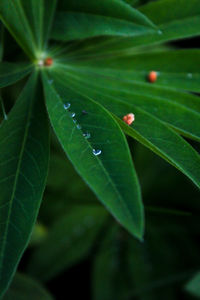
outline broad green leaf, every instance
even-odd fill
[[[54,277],[59,273],[77,263],[88,255],[99,233],[107,218],[107,213],[103,208],[95,206],[80,206],[73,208],[56,222],[50,229],[46,239],[37,247],[30,260],[28,270],[31,275],[43,281],[49,280]]]
[[[153,22],[154,20],[159,27],[157,31],[151,33],[147,32],[146,34],[139,36],[135,36],[134,39],[130,37],[106,38],[100,39],[93,41],[92,39],[90,42],[90,48],[87,41],[87,45],[80,45],[79,48],[85,46],[85,52],[90,54],[92,50],[94,53],[103,55],[103,53],[108,53],[112,56],[114,52],[116,53],[128,49],[132,50],[139,46],[143,46],[159,44],[161,43],[189,37],[198,36],[200,33],[200,24],[199,20],[200,14],[200,4],[199,0],[182,0],[178,1],[172,0],[164,0],[160,1],[153,2],[142,7],[140,11],[149,17]]]
[[[153,32],[154,30],[150,28],[136,24],[132,22],[119,19],[115,18],[89,14],[84,13],[70,12],[59,12],[56,16],[51,37],[56,40],[60,40],[65,41],[88,38],[99,36],[131,36],[133,37]]]
[[[85,66],[87,72],[87,67],[89,72],[95,72],[95,70],[89,69],[90,66],[98,68],[98,72],[102,75],[108,75],[117,78],[122,78],[122,80],[131,83],[129,84],[142,83],[148,83],[148,73],[153,70],[157,72],[157,79],[152,86],[163,86],[169,89],[173,88],[197,92],[200,92],[200,73],[199,69],[200,59],[200,51],[197,49],[192,49],[190,50],[180,50],[166,51],[129,55],[121,57],[96,57],[93,61],[89,56],[84,58],[84,60],[77,63],[73,62],[77,67],[81,66]],[[149,85],[144,85],[145,90]]]
[[[19,63],[17,64],[5,62],[1,62],[0,65],[0,88],[11,85],[12,84],[18,81],[23,78],[31,72],[33,68],[33,65],[28,63]]]
[[[199,272],[186,284],[185,289],[185,290],[194,296],[196,296],[198,299],[200,296],[200,272]]]
[[[54,13],[56,2],[56,0],[28,0],[15,0],[9,1],[5,0],[1,0],[0,5],[0,17],[2,21],[7,28],[11,33],[29,57],[33,59],[38,58],[42,53],[45,49],[47,41],[49,35]]]
[[[59,70],[59,75],[55,75],[54,78],[63,84],[68,85],[75,90],[78,90],[81,95],[87,95],[100,103],[121,119],[125,115],[131,112],[135,114],[135,121],[130,127],[121,121],[121,125],[124,131],[139,141],[176,167],[187,176],[199,187],[200,187],[199,177],[200,179],[200,157],[196,151],[181,137],[164,123],[143,108],[143,106],[147,107],[148,103],[145,105],[144,101],[141,106],[138,100],[135,104],[134,98],[130,104],[130,98],[126,99],[125,97],[120,95],[121,91],[123,92],[123,85],[121,85],[121,90],[116,91],[112,88],[106,88],[107,82],[111,83],[111,81],[105,80],[103,76],[95,77],[95,82],[91,80],[95,76],[85,72],[84,77],[80,72],[75,74],[66,67],[61,73],[61,64]],[[192,127],[191,120],[188,127]],[[172,117],[173,115],[173,111],[171,111]],[[157,105],[154,107],[158,109]],[[198,124],[196,117],[196,124]],[[56,74],[56,70],[53,72]]]
[[[146,26],[155,27],[153,23],[144,15],[137,10],[133,8],[129,5],[125,3],[120,0],[109,0],[109,2],[106,0],[98,0],[94,1],[84,0],[62,0],[60,4],[61,11],[62,10],[64,10],[76,12],[81,12],[86,13],[103,16],[112,17],[116,18],[133,22],[142,25]]]
[[[143,209],[139,185],[126,140],[119,126],[108,111],[88,97],[81,95],[75,91],[71,90],[67,83],[61,86],[53,85],[52,80],[54,73],[54,67],[47,81],[46,74],[44,77],[45,96],[49,115],[52,125],[59,140],[63,148],[79,174],[83,177],[90,187],[107,208],[121,223],[125,227],[136,237],[141,238],[143,234]],[[67,111],[63,105],[70,102],[70,111]],[[72,112],[76,114],[74,118]]]
[[[37,75],[33,74],[10,113],[7,120],[3,122],[0,128],[0,188],[1,192],[0,197],[0,297],[4,294],[12,278],[21,257],[28,243],[38,212],[46,180],[48,164],[49,146],[49,142],[48,123],[44,105],[39,95],[35,90],[37,86]]]
[[[122,64],[120,59],[116,59],[111,65],[112,69],[110,68],[96,67],[105,64],[98,60],[93,67],[84,67],[77,65],[68,66],[65,71],[66,72],[71,74],[74,79],[84,82],[85,88],[94,89],[104,93],[108,96],[109,95],[114,98],[118,98],[129,105],[135,105],[170,125],[182,134],[190,138],[200,141],[200,104],[199,97],[166,87],[160,87],[157,83],[151,84],[147,82],[147,72],[144,72],[142,76],[138,71],[134,73],[128,70],[123,70],[124,65]],[[88,82],[93,82],[92,79],[96,76],[95,83],[88,85]],[[196,84],[196,89],[198,86],[195,80],[193,86]],[[85,74],[81,78],[78,74]],[[190,77],[187,81],[193,81]],[[119,69],[115,68],[118,64]],[[109,80],[109,85],[106,84]],[[128,66],[128,59],[126,63]],[[67,75],[62,71],[65,76]],[[132,63],[130,60],[130,66]],[[137,68],[137,62],[136,64],[136,70]],[[64,71],[63,64],[62,67]]]
[[[33,300],[50,300],[54,299],[52,297],[39,283],[23,274],[17,272],[13,280],[9,289],[3,298],[3,300],[28,300],[26,299]]]

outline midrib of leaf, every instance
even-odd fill
[[[129,218],[133,221],[133,225],[135,222],[130,212],[130,209],[128,205],[124,201],[121,195],[112,179],[112,178],[107,171],[102,162],[98,157],[95,157],[96,160],[101,167],[104,173],[114,190],[117,195],[118,198],[121,204],[121,206],[125,208],[125,212]],[[91,145],[88,141],[89,140],[85,140],[86,143],[88,148],[93,149]],[[108,113],[115,123],[117,123],[116,122],[112,115],[103,107],[104,111],[105,109],[107,113]],[[82,95],[78,91],[68,86],[68,88],[76,92],[76,93]],[[92,102],[96,104],[96,101],[95,101],[91,99],[86,95],[83,95],[87,98]],[[123,133],[119,125],[117,125],[122,134],[124,134]],[[129,159],[131,159],[129,151],[128,150],[129,155]],[[64,102],[60,101],[61,104],[64,104],[62,103]],[[48,84],[47,82],[46,80],[46,84]],[[62,146],[62,142],[60,142],[61,144]],[[63,150],[65,151],[64,147]],[[105,201],[104,204],[106,205]],[[99,105],[98,102],[97,105]],[[81,131],[83,134],[82,130]],[[60,100],[60,97],[59,98]],[[59,140],[59,137],[58,138]]]
[[[13,189],[9,203],[10,203],[8,212],[8,216],[6,221],[6,225],[4,233],[2,239],[3,240],[2,245],[0,256],[2,258],[4,258],[4,256],[6,245],[6,236],[8,235],[8,231],[10,222],[10,219],[12,211],[13,201],[15,197],[16,188],[17,188],[18,179],[20,172],[20,167],[22,162],[23,154],[27,138],[29,129],[29,124],[28,120],[30,119],[32,111],[32,102],[29,108],[28,114],[27,116],[25,129],[23,138],[22,145],[19,155],[19,160],[18,160],[16,173],[14,181]],[[4,265],[4,261],[3,259],[3,263]]]
[[[145,140],[146,143],[145,144],[149,146],[150,144],[151,146],[151,150],[155,152],[155,148],[156,149],[156,153],[160,155],[161,152],[162,156],[162,157],[175,167],[180,171],[188,176],[193,183],[199,187],[200,187],[200,183],[192,177],[188,171],[186,173],[184,170],[179,164],[180,163],[175,162],[173,158],[169,157],[168,154],[165,154],[162,149],[158,149],[156,145],[152,144],[152,142],[148,140],[144,137],[142,135],[142,139]],[[165,125],[169,131],[170,131],[175,135],[178,137],[180,137],[177,132],[173,131],[170,127],[167,126],[165,122],[163,122],[156,117],[142,109],[138,107],[137,108],[138,110],[145,114],[150,116],[152,118],[156,119],[157,121],[158,122],[164,125]],[[98,91],[98,93],[102,95],[112,99],[113,103],[116,102],[124,104],[124,102],[118,99],[114,98],[114,102],[113,99],[113,97],[106,94],[102,93]],[[68,78],[68,82],[70,83],[70,87],[72,88],[77,92],[76,86],[83,86],[80,84],[77,83],[77,81],[74,87],[74,81],[73,81]],[[139,134],[138,132],[137,135],[141,136],[140,132]],[[195,151],[191,146],[191,148],[195,153]],[[84,96],[86,96],[86,94],[84,91]],[[137,141],[141,141],[140,139]],[[128,105],[130,104],[125,103]],[[132,128],[129,129],[133,130]],[[186,142],[185,143],[189,146]]]

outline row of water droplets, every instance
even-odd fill
[[[100,155],[102,151],[98,149],[99,150],[94,149],[93,148],[92,153],[96,156]],[[63,106],[65,110],[69,110],[71,106],[72,105],[68,102],[69,103],[65,103]],[[77,122],[77,120],[75,118],[76,115],[75,112],[71,112],[71,117],[73,118],[73,122],[76,124]],[[89,139],[91,136],[89,132],[85,132],[87,133],[83,133],[83,136],[87,139]],[[82,128],[80,124],[77,124],[76,127],[78,128],[76,129],[80,129]],[[83,111],[82,112],[83,114],[87,114],[87,112]]]

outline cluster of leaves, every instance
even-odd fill
[[[24,78],[22,90],[12,109],[7,116],[1,99],[3,118],[0,129],[0,296],[3,297],[13,277],[22,255],[28,244],[37,217],[47,178],[50,146],[50,127],[48,118],[63,149],[79,174],[111,214],[137,239],[142,240],[144,232],[144,213],[139,182],[132,160],[125,134],[133,138],[151,150],[187,176],[196,186],[200,188],[200,157],[198,153],[184,137],[200,142],[200,104],[198,96],[190,92],[200,92],[199,50],[173,50],[159,45],[166,42],[188,37],[198,36],[200,32],[200,0],[169,0],[151,1],[142,7],[143,1],[133,1],[129,4],[119,0],[63,0],[59,1],[37,0],[1,0],[0,5],[1,30],[0,55],[0,85],[3,93],[6,88]],[[73,207],[68,214],[60,213],[60,218],[54,221],[50,232],[34,252],[27,270],[33,276],[43,281],[49,280],[62,270],[86,255],[103,229],[108,228],[98,253],[94,268],[94,299],[126,299],[145,293],[142,299],[150,299],[149,292],[151,281],[161,287],[163,282],[158,282],[159,276],[167,276],[169,261],[165,262],[165,275],[159,266],[163,260],[163,253],[154,262],[157,266],[155,273],[148,265],[147,249],[152,250],[157,240],[161,238],[166,229],[173,236],[173,226],[164,225],[157,231],[158,220],[147,218],[146,223],[147,238],[144,245],[132,238],[118,225],[111,223],[106,210],[94,203],[83,206]],[[19,60],[14,62],[5,62],[7,48],[4,44],[4,32],[8,35],[7,29],[27,56],[20,53]],[[24,283],[23,275],[17,275],[4,299],[11,299],[13,291],[21,289],[20,285],[37,290],[35,282]],[[180,262],[173,247],[170,258],[174,260],[175,269],[182,272],[175,278],[184,278]],[[122,117],[131,111],[135,114],[135,121],[130,127],[122,121]],[[158,78],[155,84],[147,83],[147,76],[150,70],[157,70]],[[171,299],[171,289],[162,297],[160,293],[154,294],[153,299]],[[41,299],[50,299],[42,289],[37,288]],[[54,62],[50,66],[45,63],[47,58],[51,58]],[[54,204],[52,209],[49,205],[51,218],[55,210]],[[128,272],[124,271],[129,264],[133,267]],[[101,273],[105,274],[104,280],[98,280]],[[126,258],[125,262],[118,264],[122,256]],[[120,279],[119,291],[115,288]],[[93,155],[98,148],[100,155]],[[184,236],[190,237],[188,232],[183,232]],[[78,187],[76,183],[72,195]],[[198,255],[193,254],[198,263]],[[175,223],[179,231],[183,230]],[[126,274],[123,279],[119,274]]]

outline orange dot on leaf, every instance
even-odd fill
[[[51,57],[47,57],[44,62],[44,65],[47,66],[51,66],[53,63],[53,59]]]
[[[148,78],[149,82],[154,83],[157,79],[157,72],[153,71],[151,71],[148,76]]]
[[[126,124],[131,125],[135,119],[135,117],[133,113],[130,113],[126,115],[123,117],[123,120]]]

